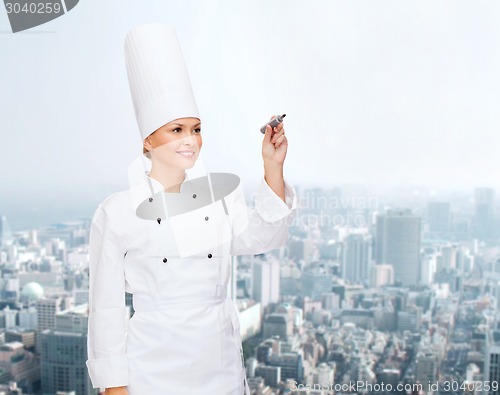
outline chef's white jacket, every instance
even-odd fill
[[[203,393],[231,394],[229,382],[233,376],[230,371],[214,370],[210,375],[206,366],[226,366],[241,365],[241,344],[237,311],[232,301],[225,293],[230,271],[229,255],[242,255],[263,253],[284,246],[288,236],[288,228],[293,220],[297,205],[295,189],[285,180],[285,202],[275,194],[263,177],[255,197],[255,209],[246,206],[241,185],[224,200],[230,215],[226,215],[220,201],[203,208],[162,221],[146,220],[137,217],[130,190],[114,193],[100,203],[92,219],[89,246],[89,301],[88,356],[86,363],[93,388],[128,386],[130,395],[142,394],[160,388],[170,388],[175,394],[176,379],[181,380],[183,373],[190,372],[185,380],[196,380],[203,385]],[[212,306],[224,321],[200,322],[187,317],[178,327],[173,324],[182,317],[184,309],[175,310],[175,314],[166,318],[172,309],[166,310],[152,322],[148,322],[156,313],[142,313],[161,306],[173,306],[170,301],[203,296],[201,302],[212,296],[214,286],[218,295],[225,296],[224,302]],[[209,347],[215,338],[223,351],[207,349],[208,357],[193,347],[197,338],[206,335],[206,342],[195,347]],[[125,292],[133,293],[135,314],[129,320],[129,311],[125,303]],[[220,330],[219,326],[229,322],[234,336]],[[163,347],[161,356],[158,360],[146,353]],[[174,336],[183,346],[177,354],[171,340]],[[148,176],[157,190],[163,187],[158,181]],[[160,370],[156,377],[153,369],[146,363],[154,363]],[[183,357],[189,360],[181,370]],[[215,372],[225,378],[216,381]],[[153,338],[162,339],[164,343],[155,343]],[[245,375],[242,367],[235,374]],[[186,393],[196,393],[191,386]],[[226,236],[228,231],[232,237],[228,241]],[[173,372],[169,379],[168,371]]]

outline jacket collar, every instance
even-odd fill
[[[149,175],[150,171],[144,171],[141,177],[139,182],[129,188],[130,192],[133,212],[137,212],[138,207],[153,196],[158,194],[162,192],[168,195],[174,195],[174,193],[165,192],[165,188],[162,183],[158,180],[154,178]],[[187,172],[184,180],[180,186],[180,191],[183,192],[185,182],[190,179],[190,178]]]
[[[150,176],[150,171],[145,171],[144,174],[144,179],[145,187],[150,190],[149,191],[150,196],[151,195],[165,189],[165,188],[161,182],[154,178]],[[180,190],[182,193],[186,180],[187,182],[190,178],[188,172],[185,172],[185,178],[180,185]]]

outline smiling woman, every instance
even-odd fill
[[[106,388],[105,395],[183,394],[251,395],[246,378],[237,308],[228,293],[232,255],[251,255],[270,251],[284,245],[297,205],[296,190],[282,178],[287,145],[283,124],[267,128],[262,143],[262,154],[265,172],[255,202],[255,210],[246,206],[238,175],[224,173],[214,173],[192,178],[202,148],[201,121],[174,28],[160,24],[138,26],[126,35],[125,46],[127,72],[143,147],[141,158],[150,157],[151,171],[140,171],[140,181],[147,185],[112,194],[100,204],[94,215],[90,234],[89,287],[88,370],[94,388]],[[133,294],[134,317],[128,320],[124,292]]]

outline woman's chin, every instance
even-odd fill
[[[159,162],[160,162],[166,167],[174,167],[179,169],[180,170],[191,169],[195,165],[198,158],[198,156],[194,157],[196,158],[176,158],[172,160],[174,158],[157,158]]]
[[[185,161],[185,163],[180,163],[176,166],[184,170],[193,168],[196,162],[196,160],[191,160],[189,161]]]
[[[185,169],[191,169],[195,164],[197,160],[197,156],[192,158],[185,157],[187,158],[182,158],[181,161],[177,161],[177,162],[179,165],[179,167],[181,167]]]

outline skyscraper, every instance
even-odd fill
[[[54,329],[56,324],[56,314],[65,309],[68,304],[67,301],[68,297],[62,297],[57,295],[53,295],[50,297],[38,299],[36,303],[37,317],[37,338],[39,337],[41,332],[46,329]],[[40,352],[40,340],[37,340],[37,344],[36,346],[37,352]]]
[[[400,209],[396,210],[388,210],[386,214],[377,216],[376,225],[376,262],[380,264],[384,263],[392,265],[394,270],[394,281],[400,281],[403,286],[417,285],[419,283],[420,267],[421,222],[421,218],[413,214],[410,209]]]
[[[370,275],[370,267],[372,252],[372,240],[370,235],[362,234],[351,234],[346,236],[343,243],[342,262],[342,274],[343,278],[352,282],[361,282],[369,279]]]
[[[13,236],[10,227],[6,218],[4,215],[0,215],[0,247],[4,247],[12,243],[13,239]]]
[[[493,235],[494,213],[494,189],[490,188],[476,188],[474,198],[475,211],[474,224],[475,236],[483,240],[491,238]]]
[[[254,261],[252,264],[252,298],[261,303],[262,309],[265,309],[269,303],[276,303],[279,301],[280,289],[280,263],[276,258],[269,257],[270,261],[254,257]]]
[[[76,395],[92,395],[97,394],[98,390],[92,388],[85,363],[87,355],[88,305],[85,304],[59,312],[55,316],[55,326],[51,329],[45,329],[40,332],[42,384],[42,393],[53,394],[59,391],[74,391]]]
[[[497,383],[500,382],[500,332],[491,330],[489,330],[486,334],[485,361],[484,362],[484,380],[490,382],[496,381]],[[493,390],[488,392],[491,394],[499,394],[500,390],[494,391]]]
[[[418,352],[415,365],[415,371],[416,381],[422,385],[424,389],[428,388],[429,383],[433,383],[436,382],[438,375],[438,359],[432,351],[427,349],[423,349]]]

